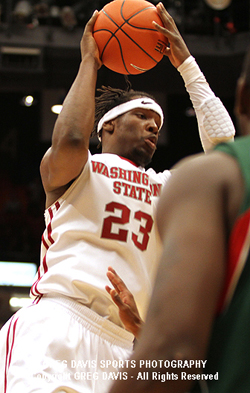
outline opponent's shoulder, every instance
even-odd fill
[[[177,164],[170,179],[164,188],[160,200],[157,216],[160,222],[173,212],[181,209],[186,209],[191,206],[204,206],[204,209],[211,209],[211,205],[216,205],[226,214],[231,224],[237,215],[241,205],[244,194],[244,182],[239,164],[235,158],[218,150],[207,154],[202,154],[183,159],[181,162]],[[225,209],[222,209],[223,205]]]
[[[180,187],[186,187],[192,189],[193,186],[201,189],[205,185],[209,186],[214,185],[225,184],[225,182],[233,182],[240,178],[241,173],[240,171],[240,167],[236,158],[221,151],[212,151],[207,154],[199,154],[185,158],[175,165],[172,171],[172,182],[179,182],[181,179]]]

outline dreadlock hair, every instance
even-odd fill
[[[147,97],[152,99],[157,102],[153,96],[147,93],[140,91],[136,91],[131,88],[131,84],[128,79],[126,79],[127,85],[127,89],[125,90],[109,87],[103,86],[99,89],[96,90],[102,94],[100,96],[96,97],[95,102],[96,106],[95,107],[95,118],[94,127],[92,132],[92,136],[97,135],[97,126],[99,121],[104,115],[107,112],[113,108],[134,98],[135,97]]]

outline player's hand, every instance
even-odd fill
[[[165,54],[169,59],[175,68],[178,68],[190,55],[190,53],[185,42],[182,37],[172,17],[166,10],[162,3],[158,3],[156,7],[159,15],[163,23],[164,27],[161,26],[154,22],[153,23],[156,29],[165,36],[168,40],[169,45],[166,49]]]
[[[135,302],[134,297],[120,277],[112,267],[108,268],[107,276],[114,288],[112,289],[108,286],[104,287],[110,295],[112,299],[119,309],[119,314],[120,318],[126,329],[132,333],[137,339],[140,333],[143,323],[143,322],[140,316]]]
[[[86,56],[90,55],[94,57],[95,58],[97,63],[98,69],[101,67],[102,63],[100,59],[98,47],[92,33],[95,22],[100,12],[96,11],[95,11],[90,19],[87,23],[85,27],[81,42],[81,51],[82,59]]]

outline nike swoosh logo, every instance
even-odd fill
[[[147,102],[143,100],[142,99],[141,103],[146,105],[147,104],[152,104],[152,102]]]
[[[142,71],[140,72],[144,72],[148,71],[148,69],[144,69],[137,66],[131,63],[130,65],[137,70]]]

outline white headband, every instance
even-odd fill
[[[137,98],[124,103],[117,106],[113,108],[104,115],[100,120],[97,126],[97,135],[100,142],[101,138],[99,134],[102,128],[104,123],[106,122],[114,119],[120,115],[125,113],[135,108],[142,108],[152,110],[157,113],[160,117],[161,119],[161,123],[159,129],[159,131],[163,124],[164,118],[163,112],[161,108],[155,101],[150,98],[146,97],[140,97],[142,98]]]

